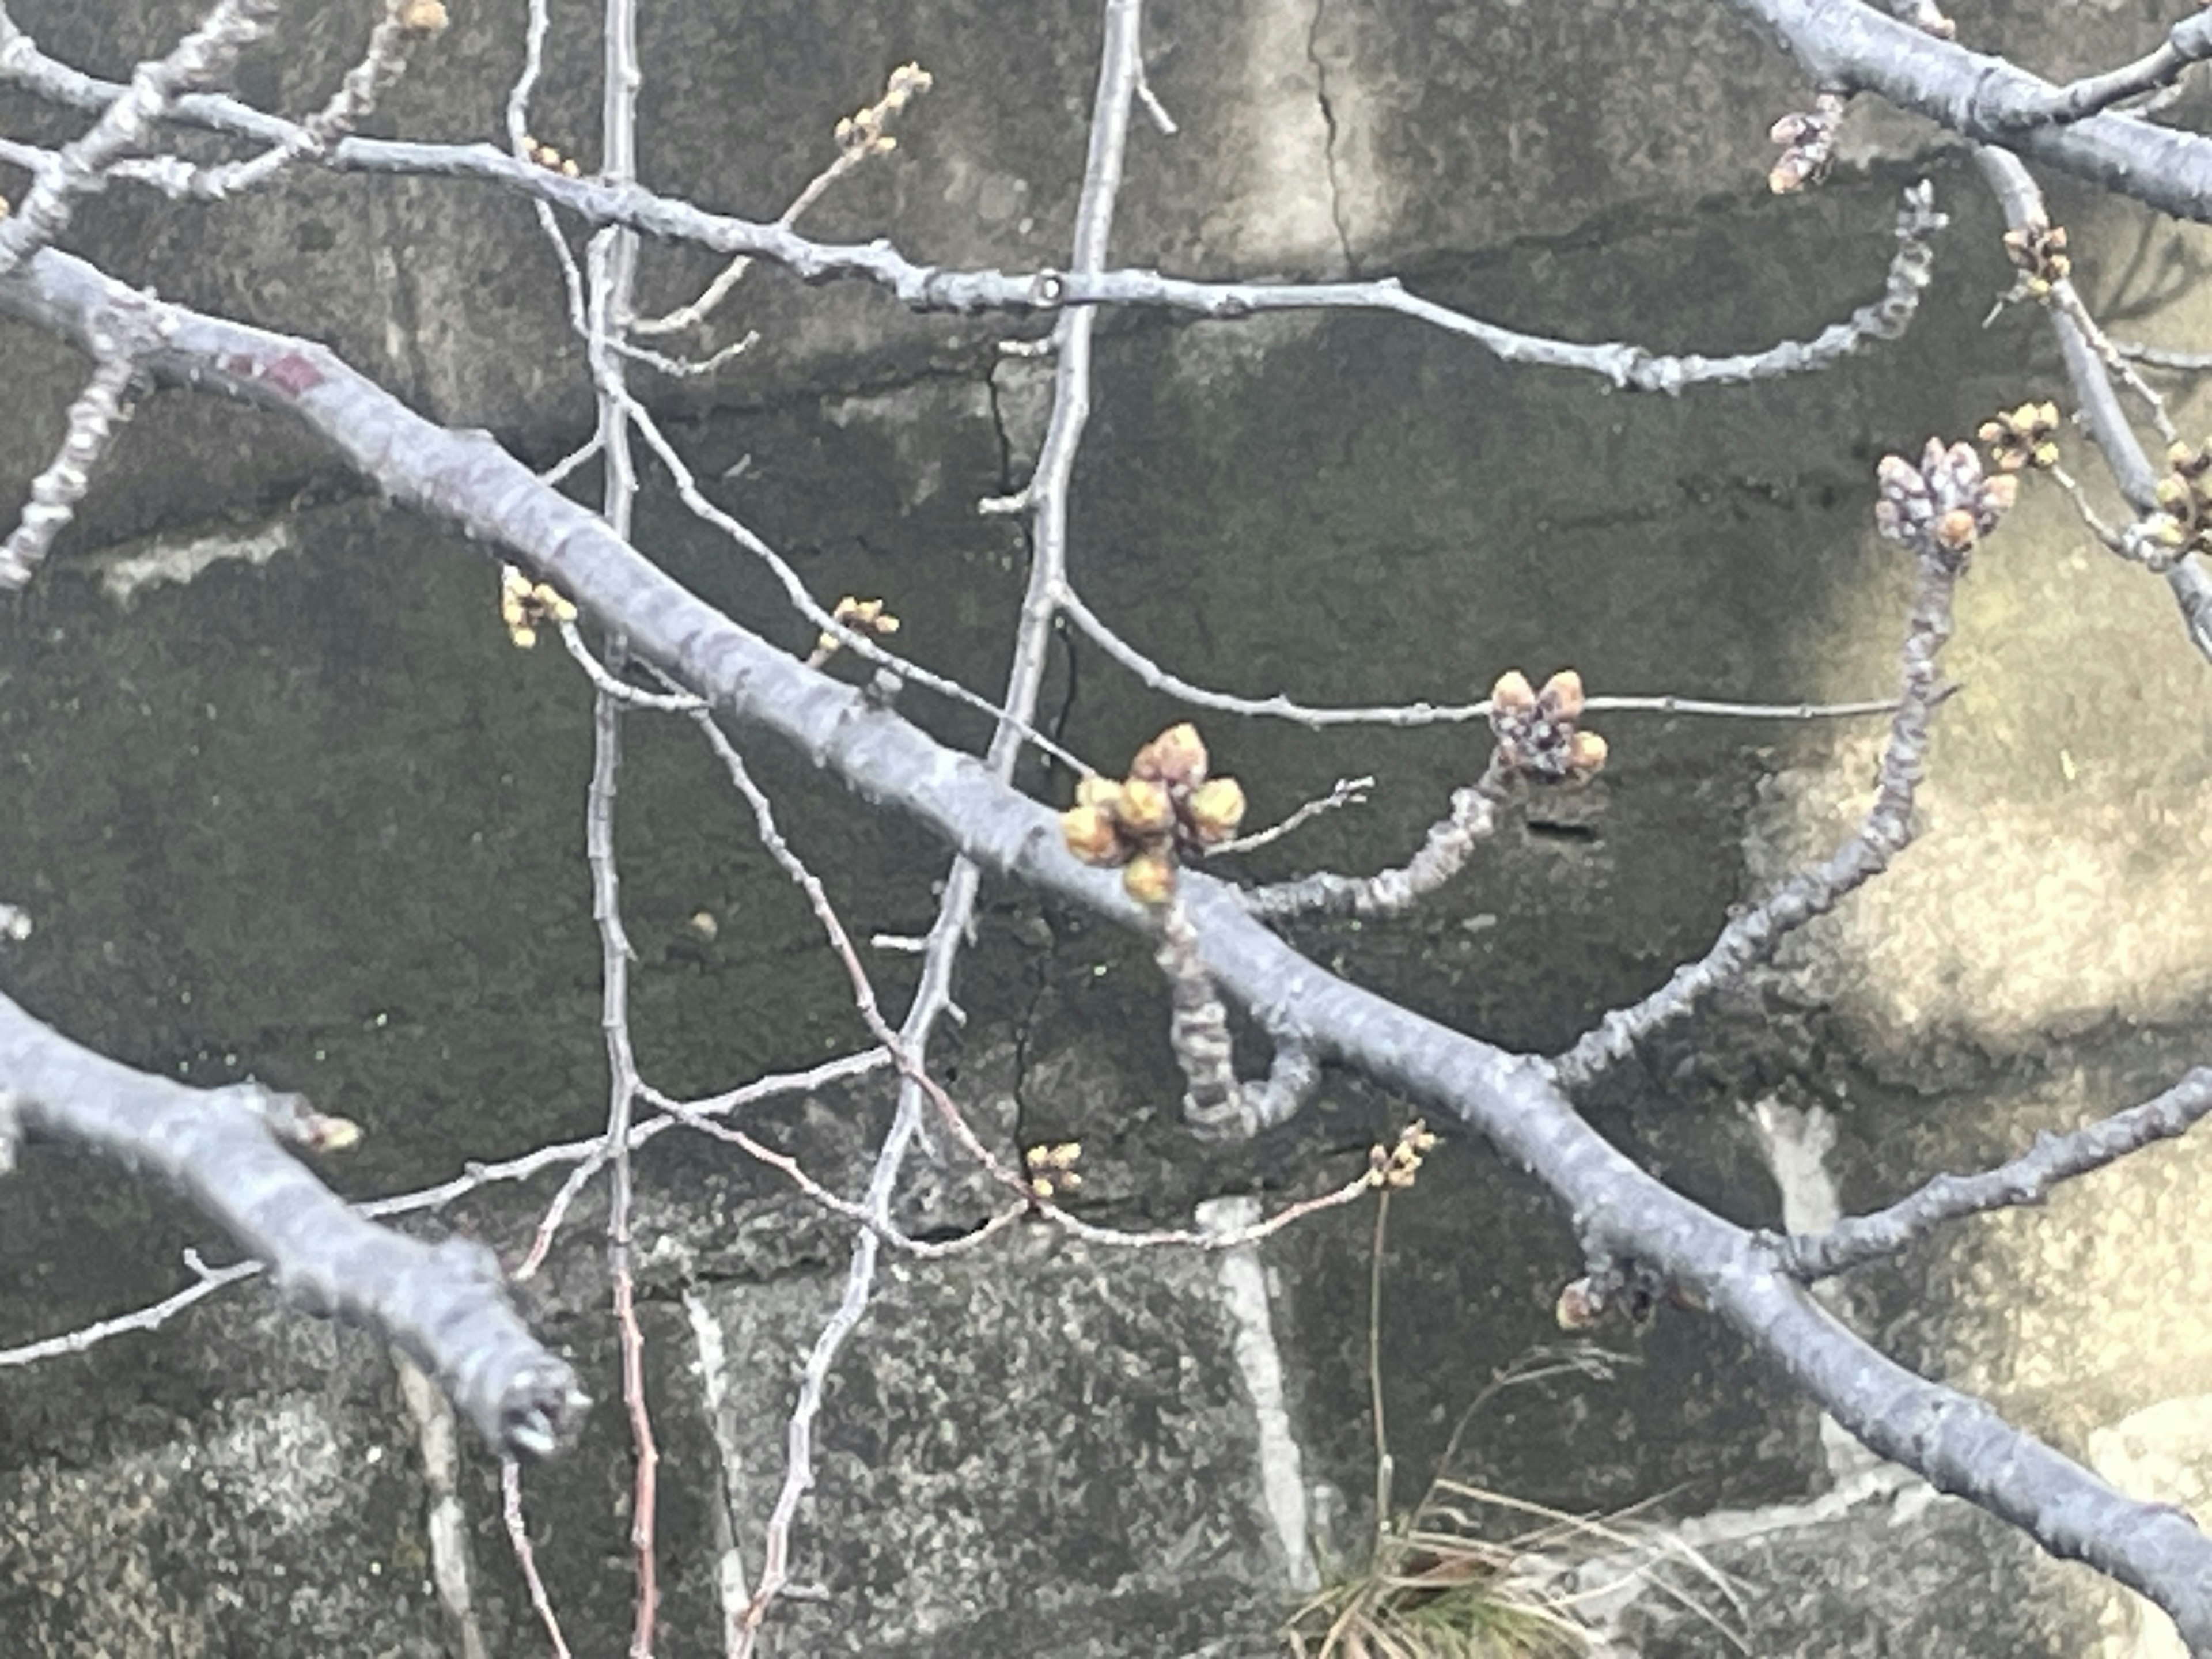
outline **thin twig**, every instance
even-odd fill
[[[2127,100],[2170,87],[2193,64],[2212,58],[2212,16],[2199,11],[2172,25],[2166,40],[2151,52],[2110,70],[1990,105],[1988,118],[2002,128],[2017,131],[2039,126],[2066,125],[2085,120]]]
[[[1846,1218],[1822,1234],[1790,1236],[1776,1243],[1780,1267],[1795,1278],[1810,1282],[1893,1254],[1950,1222],[2004,1207],[2039,1204],[2061,1182],[2105,1167],[2149,1145],[2180,1137],[2212,1111],[2212,1067],[2199,1066],[2160,1096],[2063,1135],[2039,1134],[2032,1150],[1994,1169],[1970,1176],[1940,1174],[1904,1200],[1871,1214]]]
[[[1929,238],[1941,221],[1916,185],[1898,217],[1899,245],[1881,297],[1809,338],[1723,357],[1659,354],[1620,342],[1594,345],[1534,336],[1496,325],[1407,292],[1394,279],[1327,283],[1209,283],[1173,278],[1149,270],[1078,269],[1029,272],[948,270],[913,262],[884,240],[842,245],[812,241],[787,227],[719,215],[607,178],[568,178],[486,145],[416,144],[348,137],[331,152],[327,163],[340,171],[460,178],[501,185],[599,226],[617,225],[664,240],[777,263],[808,282],[844,277],[874,283],[916,310],[1028,312],[1108,305],[1158,307],[1215,319],[1239,319],[1266,312],[1321,309],[1386,312],[1437,327],[1510,362],[1593,373],[1621,389],[1676,393],[1694,386],[1741,383],[1819,371],[1874,341],[1895,339],[1910,323],[1929,277]],[[105,107],[120,88],[70,70],[33,51],[0,53],[0,75],[41,95],[81,107]],[[228,98],[181,100],[174,118],[265,140],[280,135],[291,125]]]
[[[1503,787],[1493,763],[1482,781],[1454,791],[1449,813],[1430,828],[1422,847],[1405,866],[1359,878],[1324,872],[1243,892],[1243,902],[1253,915],[1271,920],[1318,914],[1370,917],[1399,915],[1452,878],[1495,827],[1496,807]]]
[[[1826,860],[1791,878],[1778,891],[1729,921],[1705,956],[1676,969],[1662,987],[1632,1006],[1608,1012],[1553,1065],[1562,1086],[1577,1088],[1632,1051],[1637,1041],[1659,1026],[1683,1016],[1714,988],[1770,957],[1784,939],[1886,869],[1916,835],[1912,808],[1923,772],[1932,715],[1945,695],[1936,662],[1952,630],[1952,599],[1957,574],[1938,560],[1923,556],[1918,560],[1919,581],[1902,649],[1902,690],[1879,769],[1876,794],[1858,828]]]
[[[180,96],[216,84],[230,72],[240,51],[264,34],[279,9],[279,0],[221,0],[198,28],[185,37],[165,58],[140,64],[127,88],[117,88],[89,131],[62,148],[36,173],[30,189],[0,226],[0,275],[14,269],[66,228],[78,199],[99,189],[106,172],[131,151],[146,146],[155,126]],[[0,72],[15,77],[37,53],[30,40],[0,10]]]
[[[112,350],[100,356],[91,379],[66,413],[66,433],[54,460],[33,482],[19,524],[0,548],[0,590],[18,589],[28,583],[89,489],[93,474],[109,453],[119,428],[131,415],[127,396],[140,361],[140,352],[117,342]]]
[[[537,1565],[523,1512],[520,1466],[510,1458],[502,1462],[501,1474],[503,1521],[511,1546],[526,1583],[532,1604],[538,1615],[556,1659],[572,1659]]]

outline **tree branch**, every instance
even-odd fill
[[[709,212],[621,179],[572,178],[486,145],[441,145],[348,137],[324,153],[325,163],[338,171],[455,178],[496,184],[594,224],[780,264],[808,283],[854,278],[877,283],[915,311],[1029,313],[1093,305],[1151,306],[1222,319],[1294,310],[1375,310],[1402,315],[1468,340],[1504,362],[1595,374],[1620,389],[1677,393],[1694,385],[1735,384],[1820,371],[1873,342],[1898,339],[1910,325],[1932,268],[1929,240],[1944,222],[1923,182],[1907,191],[1895,222],[1897,242],[1881,295],[1805,341],[1784,341],[1759,351],[1719,357],[1658,354],[1624,343],[1589,344],[1520,333],[1408,293],[1394,279],[1332,283],[1211,283],[1170,277],[1150,270],[1094,268],[1017,273],[953,270],[914,263],[885,240],[846,245],[819,243],[799,234],[784,220],[763,223]],[[44,57],[23,37],[0,47],[0,77],[75,107],[104,109],[125,90]],[[269,144],[313,143],[297,125],[222,97],[179,99],[168,112],[179,118]]]
[[[82,1145],[158,1174],[228,1230],[246,1252],[271,1264],[284,1293],[308,1311],[362,1325],[403,1351],[430,1374],[490,1443],[507,1456],[542,1456],[557,1447],[587,1405],[570,1367],[529,1334],[504,1296],[496,1261],[484,1247],[454,1238],[430,1245],[365,1219],[274,1141],[270,1117],[297,1097],[278,1097],[252,1085],[205,1092],[132,1070],[73,1043],[0,996],[0,1084],[25,1128]]]
[[[2126,1498],[1973,1399],[1917,1376],[1881,1355],[1820,1308],[1781,1267],[1773,1249],[1660,1183],[1577,1116],[1541,1060],[1513,1054],[1447,1028],[1326,973],[1245,914],[1234,891],[1190,871],[1179,881],[1208,972],[1267,1027],[1306,1032],[1311,1049],[1422,1105],[1455,1115],[1546,1186],[1573,1217],[1592,1260],[1633,1258],[1677,1283],[1750,1340],[1866,1444],[2027,1531],[2053,1553],[2096,1567],[2165,1607],[2190,1643],[2212,1650],[2212,1543],[2179,1510]],[[945,750],[898,716],[783,654],[696,598],[618,539],[589,511],[548,489],[485,434],[447,432],[418,417],[322,347],[167,306],[156,374],[243,397],[299,421],[392,497],[454,524],[559,586],[602,624],[625,632],[635,653],[734,717],[769,731],[986,866],[1132,927],[1144,919],[1114,872],[1080,866],[1061,848],[1056,813],[1010,789],[973,758]],[[0,283],[0,309],[84,344],[113,307],[155,304],[76,259],[49,251]]]
[[[1973,1176],[1939,1175],[1904,1200],[1875,1213],[1847,1218],[1820,1235],[1791,1235],[1778,1246],[1783,1268],[1802,1281],[1828,1277],[1899,1250],[1947,1223],[2002,1207],[2039,1204],[2059,1182],[2098,1170],[2157,1141],[2180,1137],[2212,1110],[2212,1068],[2197,1067],[2162,1095],[2062,1136],[2041,1133],[2031,1151],[1998,1167]]]
[[[2013,114],[2045,109],[2064,97],[2058,88],[2001,58],[1976,52],[1933,36],[1856,0],[1723,0],[1730,8],[1766,25],[1816,83],[1871,90],[1968,138],[2017,151],[2181,218],[2212,223],[2212,138],[2175,131],[2108,112],[2063,125],[2016,125]]]

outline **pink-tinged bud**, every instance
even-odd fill
[[[1569,770],[1580,777],[1594,775],[1604,768],[1609,751],[1608,744],[1600,734],[1585,731],[1577,731],[1573,735],[1568,746],[1567,761]]]
[[[1579,1279],[1571,1283],[1562,1290],[1555,1307],[1555,1316],[1558,1324],[1563,1330],[1577,1331],[1588,1329],[1598,1323],[1604,1311],[1604,1304],[1587,1279]]]
[[[1539,705],[1544,714],[1552,720],[1571,723],[1578,719],[1584,707],[1584,689],[1579,672],[1567,668],[1553,675],[1546,684],[1539,697]]]
[[[1132,777],[1155,781],[1173,788],[1190,787],[1204,781],[1207,774],[1208,753],[1194,726],[1186,721],[1167,729],[1139,750],[1131,766]]]
[[[1929,532],[1936,545],[1946,552],[1956,555],[1970,551],[1978,538],[1978,532],[1973,514],[1963,508],[1954,508],[1941,515]]]

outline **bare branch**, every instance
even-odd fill
[[[2104,459],[2118,487],[2139,520],[2158,512],[2157,473],[2134,434],[2107,373],[2106,361],[2081,325],[2087,310],[2077,304],[2052,310],[2051,320],[2084,426]],[[1977,151],[1977,164],[1999,200],[2008,225],[2016,231],[2049,223],[2040,190],[2016,157],[1987,146]],[[2163,572],[2192,642],[2207,659],[2212,659],[2212,577],[2201,559],[2191,554],[2175,562]],[[2058,278],[2071,289],[2070,278]]]
[[[91,130],[58,151],[41,170],[12,216],[0,222],[0,274],[12,270],[40,248],[52,243],[69,224],[76,198],[99,189],[105,172],[130,151],[146,146],[155,124],[182,94],[212,86],[229,73],[240,52],[264,33],[279,8],[279,0],[222,0],[197,30],[187,35],[164,59],[141,64],[127,88],[118,88]],[[11,73],[36,55],[34,46],[0,8],[0,72]]]
[[[1933,713],[1948,694],[1937,672],[1937,657],[1952,634],[1952,600],[1966,551],[2010,502],[2017,481],[2009,475],[1984,481],[1972,448],[1931,441],[1918,470],[1893,455],[1882,463],[1883,500],[1877,508],[1884,533],[1915,547],[1919,580],[1902,650],[1900,697],[1880,764],[1875,796],[1856,831],[1821,864],[1798,873],[1770,896],[1728,923],[1705,957],[1676,969],[1664,986],[1630,1007],[1610,1012],[1556,1062],[1556,1075],[1564,1087],[1578,1087],[1628,1054],[1642,1036],[1684,1014],[1716,988],[1770,957],[1790,933],[1820,915],[1888,866],[1915,836],[1914,801],[1923,773]],[[1953,529],[1963,540],[1952,557],[1942,539]]]
[[[2002,126],[2014,130],[2081,121],[2125,101],[2172,86],[2191,64],[2212,58],[2212,15],[2199,11],[2176,23],[2159,47],[2131,63],[2094,76],[2082,77],[2037,95],[2021,94],[1992,110],[1992,118]]]
[[[483,1247],[455,1238],[431,1246],[362,1218],[273,1141],[257,1085],[205,1092],[129,1069],[68,1041],[0,996],[0,1081],[28,1131],[54,1135],[155,1171],[228,1231],[246,1250],[272,1265],[287,1297],[310,1312],[362,1325],[411,1357],[430,1374],[491,1444],[510,1455],[541,1456],[556,1449],[586,1405],[571,1368],[529,1334],[504,1296],[495,1261]]]
[[[1939,1175],[1904,1200],[1875,1213],[1844,1219],[1823,1234],[1789,1236],[1776,1245],[1784,1270],[1804,1282],[1825,1278],[1897,1252],[1948,1223],[2003,1207],[2039,1204],[2059,1182],[2102,1168],[2147,1146],[2183,1135],[2212,1111],[2212,1068],[2197,1067],[2160,1096],[2063,1135],[2039,1134],[2031,1151],[1998,1167],[1973,1176]]]
[[[1255,915],[1276,921],[1302,915],[1332,915],[1368,917],[1401,914],[1451,879],[1494,830],[1498,783],[1490,779],[1454,791],[1449,814],[1431,827],[1423,846],[1406,866],[1360,878],[1323,871],[1281,884],[1249,890],[1242,896],[1246,907]]]
[[[341,171],[449,177],[500,184],[599,226],[616,226],[720,253],[774,261],[809,283],[843,277],[875,283],[917,311],[1030,313],[1104,305],[1156,307],[1214,319],[1241,319],[1268,311],[1374,310],[1401,315],[1467,339],[1507,362],[1590,373],[1622,389],[1677,393],[1696,385],[1736,384],[1819,371],[1875,342],[1899,338],[1915,314],[1931,269],[1930,238],[1943,222],[1923,182],[1907,191],[1896,222],[1897,242],[1881,296],[1808,339],[1723,357],[1659,354],[1626,343],[1586,344],[1520,333],[1407,293],[1395,280],[1311,284],[1207,283],[1097,266],[1027,273],[947,270],[912,262],[884,240],[848,246],[814,242],[781,222],[763,223],[708,212],[625,181],[568,177],[488,147],[406,143],[348,137],[328,154],[327,163]],[[0,52],[0,75],[46,96],[82,107],[103,107],[120,90],[30,52]],[[278,139],[291,125],[228,100],[184,100],[175,114],[227,131]]]
[[[2028,1532],[2054,1553],[2086,1561],[2172,1613],[2186,1640],[2212,1645],[2212,1543],[2177,1510],[2128,1498],[1971,1398],[1914,1376],[1881,1356],[1821,1310],[1748,1234],[1664,1186],[1612,1147],[1577,1114],[1541,1061],[1495,1049],[1336,978],[1300,956],[1243,911],[1235,893],[1194,871],[1179,883],[1214,981],[1268,1027],[1306,1031],[1315,1052],[1474,1129],[1539,1182],[1575,1217],[1591,1258],[1640,1257],[1741,1333],[1868,1445]],[[595,514],[550,490],[484,434],[446,432],[417,417],[321,347],[168,307],[167,342],[150,366],[158,376],[230,392],[290,416],[390,495],[465,528],[559,587],[601,625],[623,632],[637,653],[737,719],[771,732],[882,803],[895,805],[975,861],[1129,925],[1141,919],[1115,873],[1079,866],[1060,848],[1056,813],[1012,792],[987,769],[944,749],[894,713],[805,667],[694,597],[620,541]],[[52,250],[0,282],[0,309],[82,343],[115,307],[153,303]],[[817,1389],[846,1328],[826,1330],[808,1370]]]
[[[94,471],[105,459],[119,428],[131,413],[126,398],[137,368],[137,356],[118,343],[110,343],[109,349],[99,356],[91,380],[67,411],[67,432],[53,462],[34,479],[20,523],[0,548],[0,590],[19,589],[29,582],[88,490]]]
[[[2170,131],[2109,111],[2070,123],[2016,126],[2007,120],[2008,111],[2047,109],[2060,89],[2002,58],[1975,52],[1882,14],[1859,0],[1725,0],[1730,8],[1770,27],[1815,82],[1873,91],[1968,138],[2015,150],[2177,216],[2212,223],[2212,138]]]

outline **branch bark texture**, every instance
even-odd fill
[[[1455,1115],[1545,1185],[1567,1210],[1592,1261],[1635,1260],[1671,1279],[1742,1334],[1866,1444],[2028,1532],[2054,1553],[2087,1563],[2148,1596],[2172,1614],[2191,1647],[2212,1653],[2212,1543],[2178,1510],[2130,1499],[1974,1399],[1916,1376],[1876,1352],[1820,1307],[1789,1273],[1775,1247],[1672,1191],[1607,1143],[1576,1114],[1546,1063],[1457,1033],[1327,973],[1248,915],[1234,891],[1194,872],[1183,874],[1184,896],[1206,970],[1270,1030],[1305,1033],[1308,1047],[1431,1109]],[[1060,846],[1056,814],[1000,782],[976,759],[944,748],[897,715],[779,652],[654,568],[589,511],[546,488],[485,434],[449,432],[420,418],[322,347],[175,307],[159,307],[153,373],[172,381],[239,396],[298,420],[392,498],[453,524],[554,583],[601,625],[625,635],[633,652],[738,720],[771,732],[873,800],[895,807],[979,864],[1135,927],[1146,922],[1112,872],[1081,866]],[[0,309],[83,344],[120,308],[156,305],[79,260],[49,250],[0,283]]]

